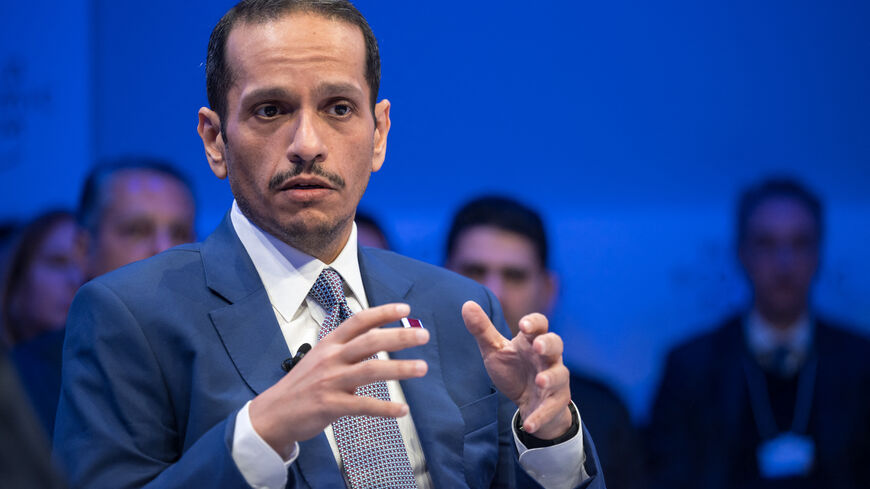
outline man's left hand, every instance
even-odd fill
[[[548,331],[548,320],[543,314],[535,313],[524,316],[519,323],[519,332],[511,341],[501,335],[478,304],[469,300],[462,306],[462,315],[467,328],[476,338],[487,371],[496,387],[518,406],[523,422],[523,430],[541,439],[555,439],[565,434],[571,428],[572,418],[568,406],[570,401],[569,372],[562,362],[563,343],[559,336]]]

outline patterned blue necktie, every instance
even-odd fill
[[[333,422],[333,430],[347,479],[352,489],[380,488],[385,489],[408,489],[417,487],[406,449],[395,418],[363,416],[344,416]],[[347,304],[343,289],[343,281],[339,274],[331,268],[325,268],[308,294],[326,310],[327,314],[319,329],[318,340],[322,340],[352,314]],[[390,401],[386,382],[380,381],[356,388],[356,395]]]

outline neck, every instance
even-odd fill
[[[350,229],[346,230],[337,230],[337,232],[317,233],[309,233],[279,237],[282,241],[296,249],[317,259],[328,265],[335,261],[346,245],[350,236]]]
[[[769,308],[765,308],[756,302],[755,307],[763,320],[778,330],[783,331],[787,330],[794,326],[798,321],[806,312],[805,308],[798,309],[790,311],[779,311]]]

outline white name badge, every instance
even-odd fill
[[[757,452],[760,473],[763,478],[774,479],[807,475],[813,467],[815,452],[815,446],[811,438],[791,433],[785,433],[760,445]]]

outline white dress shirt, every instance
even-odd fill
[[[303,343],[316,344],[319,327],[328,312],[307,294],[323,269],[329,266],[341,275],[349,308],[356,313],[368,307],[358,262],[356,225],[354,224],[350,237],[337,258],[328,265],[291,247],[257,227],[244,216],[234,201],[231,213],[231,221],[236,232],[249,255],[263,283],[290,353],[296,352]],[[232,456],[244,478],[253,488],[280,489],[286,487],[287,469],[299,455],[299,444],[295,446],[288,460],[283,460],[254,430],[249,419],[249,402],[237,413],[232,450]],[[544,487],[561,488],[574,487],[588,477],[583,467],[584,457],[582,430],[574,438],[555,446],[528,450],[514,434],[521,466]],[[426,467],[424,454],[412,418],[409,414],[397,419],[419,489],[432,489],[433,485]],[[386,381],[392,401],[405,402],[399,381]],[[343,466],[331,426],[326,426],[325,433],[339,467]],[[377,358],[388,359],[387,352],[379,352]]]
[[[788,352],[785,365],[786,373],[791,374],[797,372],[809,353],[812,333],[812,322],[808,313],[802,314],[795,323],[785,328],[777,328],[764,319],[757,309],[753,309],[747,317],[744,324],[749,349],[755,357],[760,359],[772,354],[776,349],[785,348]]]

